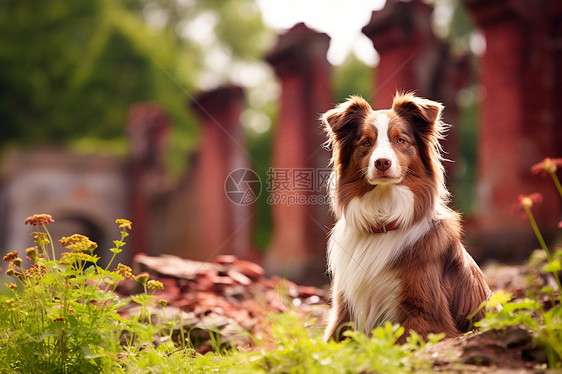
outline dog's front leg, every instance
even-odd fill
[[[338,291],[335,285],[332,294],[332,307],[329,313],[328,320],[328,324],[324,336],[324,341],[328,342],[330,340],[335,338],[336,342],[342,340],[342,334],[344,330],[342,327],[344,324],[350,322],[350,318],[349,309],[344,297],[342,293]]]

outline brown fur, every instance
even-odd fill
[[[365,176],[369,161],[377,139],[377,128],[371,125],[377,115],[383,114],[389,116],[388,136],[396,155],[399,165],[403,167],[403,177],[399,184],[408,187],[414,195],[414,216],[412,224],[428,217],[433,217],[433,210],[438,205],[441,213],[435,216],[427,233],[415,243],[405,249],[387,268],[400,281],[399,305],[400,314],[395,322],[401,323],[407,331],[413,330],[422,335],[444,332],[449,338],[469,330],[470,323],[467,319],[490,294],[482,273],[461,244],[460,216],[444,206],[448,196],[444,183],[444,172],[441,162],[439,141],[442,137],[444,125],[441,121],[441,112],[443,108],[440,104],[408,94],[397,94],[391,110],[374,112],[365,100],[355,96],[326,113],[323,118],[333,152],[332,162],[337,175],[335,213],[343,212],[352,199],[362,196],[377,187],[368,183]],[[330,324],[325,332],[327,340],[335,337],[340,326],[351,320],[350,307],[344,294],[334,288]],[[473,319],[478,320],[484,315],[482,310]]]

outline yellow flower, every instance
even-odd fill
[[[97,243],[91,241],[88,237],[78,234],[74,234],[69,237],[64,237],[58,241],[65,247],[72,250],[74,252],[81,252],[93,250],[97,247]]]
[[[114,269],[114,272],[126,278],[133,278],[132,271],[132,269],[128,266],[121,263],[120,263],[116,266],[118,267]]]
[[[135,277],[135,281],[136,280],[140,283],[144,285],[147,284],[148,278],[149,278],[149,274],[145,272],[143,272]]]
[[[87,261],[91,259],[92,258],[88,255],[81,252],[65,252],[61,254],[61,262],[70,264],[74,263],[78,261]]]
[[[159,290],[163,290],[164,288],[163,283],[159,281],[154,280],[150,280],[147,284],[148,289]]]
[[[55,222],[50,214],[36,214],[34,215],[26,218],[25,223],[34,226],[41,226],[44,224]]]
[[[132,222],[126,219],[116,219],[116,224],[118,224],[120,229],[124,229],[125,228],[129,230],[132,230]]]

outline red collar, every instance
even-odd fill
[[[389,231],[397,230],[398,229],[398,225],[396,221],[393,221],[388,223],[380,225],[374,226],[376,225],[371,226],[371,232],[374,233],[385,233]]]

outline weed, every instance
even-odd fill
[[[121,300],[114,292],[118,284],[126,277],[132,277],[131,269],[120,263],[114,271],[108,271],[115,255],[105,269],[97,265],[99,257],[93,254],[98,245],[83,235],[76,234],[60,239],[60,244],[69,251],[62,253],[60,260],[55,258],[54,244],[46,225],[54,221],[50,215],[40,214],[28,218],[25,222],[42,230],[32,233],[36,246],[26,249],[26,255],[34,263],[25,271],[17,251],[12,251],[2,259],[10,265],[6,273],[14,277],[16,282],[9,285],[12,294],[0,296],[0,344],[3,348],[0,352],[0,367],[2,372],[27,372],[79,373],[104,372],[121,364],[123,357],[137,354],[143,346],[152,343],[154,335],[159,332],[159,328],[142,322],[142,315],[124,319],[118,314],[118,309],[127,304],[130,300]],[[114,255],[120,252],[132,223],[125,220],[118,220],[121,230],[121,240],[115,242]],[[143,312],[153,305],[145,282],[144,294],[136,296],[134,301],[142,305]]]
[[[562,289],[559,273],[562,268],[562,249],[552,254],[545,242],[534,217],[532,210],[534,205],[542,202],[543,198],[538,192],[527,195],[520,195],[514,206],[514,212],[522,211],[528,220],[543,252],[534,253],[531,257],[531,266],[536,267],[539,263],[543,273],[551,274],[557,289],[548,285],[543,287],[538,294],[532,288],[525,299],[511,301],[513,295],[499,291],[479,307],[489,310],[481,321],[474,324],[484,330],[505,328],[510,325],[520,324],[529,328],[533,334],[535,344],[545,350],[550,368],[562,368],[562,297],[561,293]],[[562,199],[562,188],[556,174],[557,168],[562,166],[562,159],[546,159],[530,168],[533,173],[547,175],[551,177],[556,188]],[[542,303],[543,295],[547,296],[549,303]],[[498,308],[499,304],[503,308]]]

